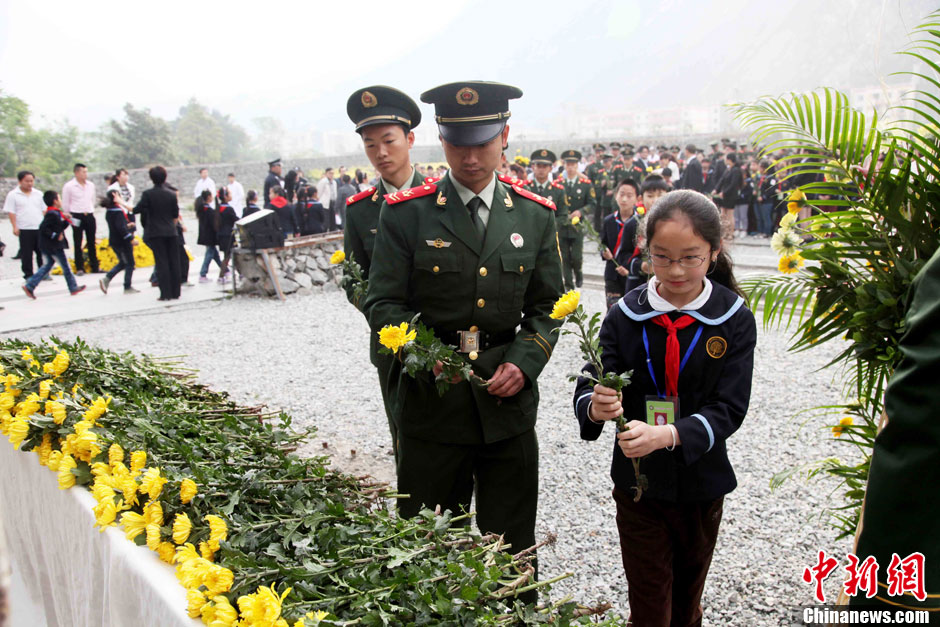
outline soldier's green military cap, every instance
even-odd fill
[[[613,155],[610,153],[605,153],[602,155],[602,159],[604,160],[613,159]]]
[[[565,151],[561,153],[561,159],[568,161],[581,161],[582,155],[579,151],[572,149]]]
[[[464,81],[442,85],[424,92],[420,97],[422,102],[433,104],[435,108],[435,118],[441,135],[446,142],[458,146],[473,146],[485,144],[498,136],[503,130],[510,116],[509,100],[521,97],[523,93],[519,88],[501,83],[484,81]]]
[[[625,143],[624,142],[623,147],[625,150],[631,150],[631,152],[634,148],[634,145],[630,143]]]
[[[533,152],[530,157],[530,163],[534,164],[538,163],[543,164],[553,165],[557,159],[555,154],[551,151],[546,149],[540,149]]]
[[[610,148],[613,149],[618,149],[622,148],[622,145],[618,142],[615,141],[610,143]]]
[[[606,148],[603,144],[599,143],[595,143],[592,148],[596,151],[602,151],[606,150]]]
[[[419,107],[409,96],[398,90],[391,87],[379,85],[358,89],[347,99],[347,116],[355,123],[357,132],[363,128],[371,125],[386,124],[401,124],[411,129],[417,127],[421,120],[421,115]]]

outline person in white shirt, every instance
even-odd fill
[[[13,189],[7,194],[4,204],[4,212],[8,214],[11,223],[13,235],[18,237],[20,246],[21,268],[25,279],[29,279],[33,273],[33,255],[37,260],[37,267],[42,266],[42,258],[39,249],[39,227],[45,212],[42,192],[33,188],[35,180],[33,173],[28,171],[22,171],[17,174],[19,185]]]
[[[200,177],[197,181],[194,188],[194,198],[199,198],[203,191],[208,189],[214,198],[216,191],[216,185],[212,178],[209,177],[209,173],[207,168],[200,168],[199,173]]]
[[[336,211],[335,202],[338,193],[337,184],[334,178],[334,173],[333,168],[329,167],[324,171],[324,176],[317,184],[318,197],[319,201],[327,211],[330,216],[328,230],[337,230],[337,227],[340,223],[340,217]]]
[[[96,223],[94,211],[97,200],[95,184],[88,179],[87,167],[81,163],[76,163],[73,169],[74,177],[64,185],[61,196],[62,211],[72,217],[72,229],[75,260],[76,276],[84,276],[83,237],[87,240],[88,257],[90,272],[95,273],[100,272],[96,249]]]
[[[227,188],[231,196],[231,199],[229,203],[233,208],[240,219],[243,215],[243,212],[246,205],[245,200],[245,192],[243,186],[237,181],[234,173],[228,173],[228,183]]]
[[[126,212],[132,212],[135,204],[136,196],[135,187],[129,181],[129,174],[126,169],[122,168],[116,170],[114,175],[109,180],[109,185],[106,191],[115,191],[119,192],[119,204]]]

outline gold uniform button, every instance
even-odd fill
[[[440,270],[439,266],[435,265],[436,266],[433,266],[432,270],[434,273],[438,273]]]
[[[468,356],[470,360],[476,360],[478,357],[478,352],[476,351],[471,351]]]
[[[524,267],[525,266],[521,265],[519,267],[519,273],[524,272]]]
[[[486,267],[481,267],[479,270],[479,272],[480,276],[484,277],[487,276],[487,272],[488,272]]]
[[[471,333],[475,333],[478,331],[478,327],[474,325],[470,327],[469,330]]]
[[[481,299],[478,300],[477,303],[478,308],[483,308],[485,305],[485,300],[481,298]]]

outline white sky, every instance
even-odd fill
[[[23,99],[46,121],[64,118],[88,131],[111,117],[120,118],[125,101],[171,119],[190,97],[230,115],[248,128],[253,117],[268,115],[282,119],[289,128],[348,128],[344,100],[355,88],[376,83],[392,84],[417,98],[422,91],[452,80],[482,79],[519,85],[526,95],[513,105],[514,120],[545,121],[567,104],[593,108],[673,106],[688,102],[710,104],[820,86],[873,85],[899,66],[891,53],[905,44],[904,35],[937,5],[933,0],[615,0],[509,2],[505,0],[341,1],[220,2],[216,0],[103,2],[99,0],[0,0],[0,90]]]

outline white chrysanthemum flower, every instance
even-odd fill
[[[771,237],[771,247],[778,255],[785,256],[791,256],[801,251],[800,245],[801,240],[798,234],[789,228],[781,228]]]

